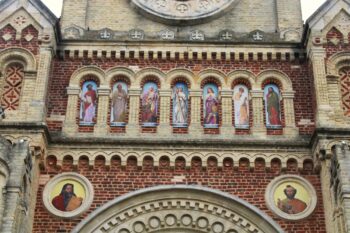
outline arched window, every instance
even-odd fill
[[[234,87],[233,101],[234,105],[234,117],[235,127],[238,128],[249,128],[249,110],[250,112],[249,103],[249,90],[246,85],[242,84],[239,84]]]
[[[348,67],[341,69],[339,73],[340,77],[341,93],[342,102],[342,106],[344,113],[344,115],[350,117],[350,68]]]
[[[23,82],[24,74],[24,68],[22,65],[18,64],[12,64],[6,68],[2,87],[1,104],[2,107],[6,110],[17,110],[19,106],[20,100],[20,96]]]
[[[266,116],[266,126],[269,128],[280,127],[282,126],[281,113],[282,113],[281,106],[281,97],[280,90],[278,86],[274,84],[269,84],[264,87],[265,112]]]
[[[122,81],[116,81],[113,85],[112,93],[111,110],[111,126],[125,126],[127,121],[128,100],[128,86],[126,82]]]
[[[217,85],[213,83],[207,83],[203,88],[203,117],[204,127],[207,128],[218,128],[219,126],[220,119],[219,118],[219,89]]]
[[[159,97],[158,85],[154,82],[147,82],[143,85],[143,89],[141,99],[141,117],[142,125],[148,127],[146,126],[152,127],[156,126],[158,122]]]
[[[94,125],[96,122],[96,112],[98,100],[97,93],[97,86],[96,82],[92,81],[85,81],[82,86],[82,88],[80,96],[81,103],[80,110],[80,125]]]
[[[182,82],[178,82],[174,85],[173,89],[172,100],[173,98],[172,104],[173,102],[173,109],[172,122],[174,127],[187,127],[188,125],[188,118],[189,108],[188,99],[189,95],[188,86],[186,83]]]

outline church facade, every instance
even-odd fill
[[[304,24],[302,20],[300,1],[272,0],[64,0],[61,19],[57,19],[40,0],[1,0],[0,8],[0,233],[50,232],[99,233],[189,232],[232,233],[341,233],[350,232],[350,93],[350,2],[346,0],[327,0]]]

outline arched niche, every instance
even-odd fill
[[[136,191],[120,197],[106,204],[93,212],[72,231],[74,233],[100,233],[104,232],[123,233],[163,232],[184,233],[200,232],[227,233],[241,232],[274,233],[282,233],[283,231],[273,220],[261,211],[252,205],[236,197],[223,192],[199,186],[175,185],[170,186],[159,186]]]

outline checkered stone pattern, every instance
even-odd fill
[[[350,117],[350,66],[349,68],[343,69],[340,71],[340,75],[341,79],[340,78],[341,86],[342,104],[345,116],[346,116]]]
[[[24,76],[24,70],[22,66],[20,65],[13,65],[8,68],[7,69],[5,75],[5,83],[3,87],[2,97],[1,101],[1,105],[4,109],[9,110],[17,110],[19,106],[21,89],[22,89],[22,85]]]

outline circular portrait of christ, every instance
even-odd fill
[[[81,214],[89,208],[92,202],[93,198],[93,189],[91,183],[84,177],[78,174],[72,173],[64,173],[57,176],[50,180],[46,185],[44,190],[43,195],[44,204],[48,211],[55,215],[59,217],[70,218],[77,216]]]
[[[316,193],[312,185],[305,179],[299,176],[291,175],[285,175],[276,178],[270,183],[266,190],[265,196],[268,207],[277,215],[285,219],[292,220],[299,220],[308,217],[314,210],[316,206],[317,202],[317,198]]]

